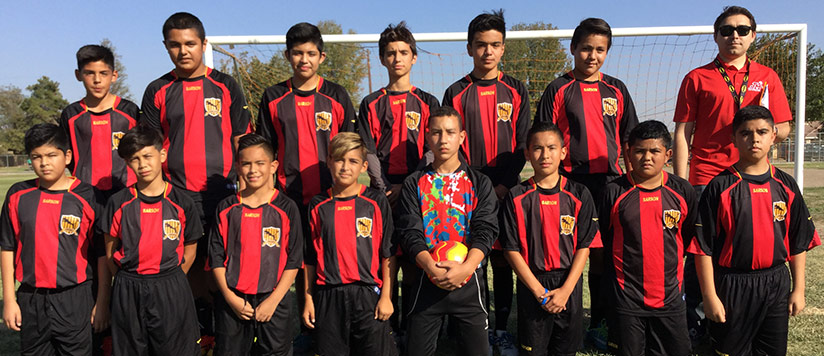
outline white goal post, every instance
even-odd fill
[[[797,50],[795,90],[796,124],[795,136],[794,175],[799,187],[803,192],[804,180],[803,172],[805,132],[806,75],[807,63],[807,24],[759,24],[757,33],[795,33],[797,37]],[[668,35],[678,36],[685,35],[713,35],[713,26],[672,26],[670,27],[638,27],[612,28],[613,37],[653,36]],[[207,36],[208,41],[204,58],[207,66],[214,68],[215,63],[213,45],[233,45],[246,44],[279,45],[285,44],[285,35],[262,35],[260,36]],[[571,39],[574,29],[560,29],[558,30],[507,31],[507,40],[552,38],[561,39]],[[375,44],[379,41],[380,34],[332,34],[323,36],[324,43],[350,43]],[[414,33],[416,42],[466,42],[466,32],[441,32],[439,33]]]

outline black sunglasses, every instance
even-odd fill
[[[733,34],[733,30],[737,32],[739,36],[747,36],[751,30],[751,26],[741,25],[734,27],[730,25],[724,25],[719,28],[719,33],[723,36],[729,36]]]

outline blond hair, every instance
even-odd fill
[[[363,160],[366,161],[367,149],[365,143],[359,134],[351,132],[340,132],[332,138],[329,147],[329,157],[333,160],[341,159],[349,152],[353,150],[361,150],[361,155]]]

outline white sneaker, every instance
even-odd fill
[[[504,330],[496,330],[495,333],[496,345],[498,349],[498,353],[502,356],[518,356],[518,351],[514,343],[515,342],[514,338],[511,334]]]

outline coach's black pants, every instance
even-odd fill
[[[22,323],[20,336],[21,344],[21,355],[43,356],[54,355],[92,355],[92,338],[91,315],[93,304],[91,282],[87,281],[76,286],[61,289],[35,288],[24,284],[20,286],[17,292],[17,302],[21,311]]]
[[[443,316],[450,315],[450,322],[457,322],[458,338],[458,347],[462,355],[475,356],[485,356],[489,354],[488,327],[488,316],[484,299],[485,281],[478,278],[479,272],[477,269],[464,286],[453,291],[448,291],[440,288],[431,282],[425,272],[421,271],[419,280],[409,317],[408,331],[407,354],[411,356],[434,355],[437,347],[438,334],[441,327]]]
[[[152,355],[189,356],[200,355],[199,332],[192,293],[185,275],[180,267],[152,275],[141,275],[120,270],[116,275],[112,289],[112,338],[114,355]]]

